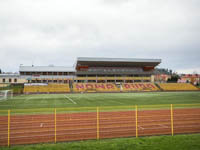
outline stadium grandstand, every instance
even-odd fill
[[[161,59],[139,59],[127,58],[129,59],[121,58],[98,58],[78,57],[75,67],[67,67],[45,66],[20,66],[20,75],[25,78],[31,84],[25,84],[24,92],[27,93],[37,92],[38,93],[42,93],[46,92],[49,93],[56,92],[48,85],[53,84],[56,89],[60,89],[58,92],[71,92],[70,87],[73,92],[109,92],[132,91],[145,91],[158,90],[154,84],[152,84],[154,81],[155,67],[161,63]],[[67,90],[62,90],[61,86],[62,84],[67,86]],[[132,83],[142,83],[140,84],[130,84]],[[130,88],[127,87],[130,86]]]
[[[53,65],[47,66],[19,66],[19,75],[1,75],[2,78],[0,80],[2,87],[9,83],[20,83],[24,82],[24,93],[52,93],[87,92],[128,92],[151,91],[170,91],[177,90],[175,91],[186,90],[197,90],[199,89],[189,83],[182,84],[180,83],[166,84],[168,83],[160,83],[164,78],[166,82],[170,75],[163,75],[163,70],[161,73],[156,67],[161,63],[161,59],[147,59],[125,58],[106,58],[84,57],[78,57],[76,63],[74,67],[54,66]]]
[[[161,59],[135,59],[103,58],[93,58],[81,57],[77,59],[75,68],[50,66],[20,66],[20,75],[26,78],[28,82],[33,83],[70,83],[70,81],[77,83],[85,83],[89,82],[102,83],[109,83],[107,82],[115,83],[128,82],[126,83],[141,82],[154,82],[153,76],[155,72],[154,68],[161,63]]]

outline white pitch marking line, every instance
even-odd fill
[[[64,96],[74,104],[77,104],[74,100],[69,97],[65,95]]]
[[[142,128],[144,127],[138,125],[139,128],[143,130],[146,128]]]
[[[31,99],[33,97],[29,97],[25,99],[24,102],[25,102]]]
[[[159,124],[161,127],[168,128],[168,126],[161,124]]]

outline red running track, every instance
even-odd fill
[[[55,142],[55,137],[57,142],[66,141],[72,141],[92,139],[97,139],[97,112],[83,112],[81,113],[76,113],[56,114],[56,133],[55,130],[55,114],[41,115],[14,115],[10,117],[10,145],[25,144],[42,143],[51,142]],[[136,122],[135,111],[120,111],[116,112],[99,112],[99,138],[101,139],[105,138],[126,137],[132,137],[136,136]],[[138,111],[138,136],[166,135],[171,135],[172,131],[171,126],[171,114],[170,110],[146,110],[144,111]],[[200,133],[200,109],[195,108],[193,109],[174,109],[173,114],[174,134],[193,133]],[[0,116],[0,145],[5,147],[8,143],[8,116]]]

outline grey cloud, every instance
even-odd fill
[[[34,1],[28,0],[14,1],[10,0],[0,1],[0,68],[9,71],[13,70],[17,71],[19,64],[29,65],[33,61],[38,65],[46,65],[50,64],[71,66],[75,61],[76,57],[80,56],[111,57],[128,57],[151,58],[160,58],[164,60],[160,67],[168,67],[177,70],[182,70],[192,68],[199,68],[199,50],[200,46],[199,42],[200,36],[200,17],[199,0],[158,0],[131,0],[123,1],[119,0],[115,1],[111,0],[105,1],[98,0],[72,1],[66,1],[62,0],[58,2],[51,0],[47,2],[44,0],[38,0]]]

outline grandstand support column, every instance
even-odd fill
[[[155,83],[154,82],[155,80],[153,79],[155,79],[154,75],[151,75],[151,82]]]
[[[123,87],[121,83],[120,84],[120,92],[123,92]]]

